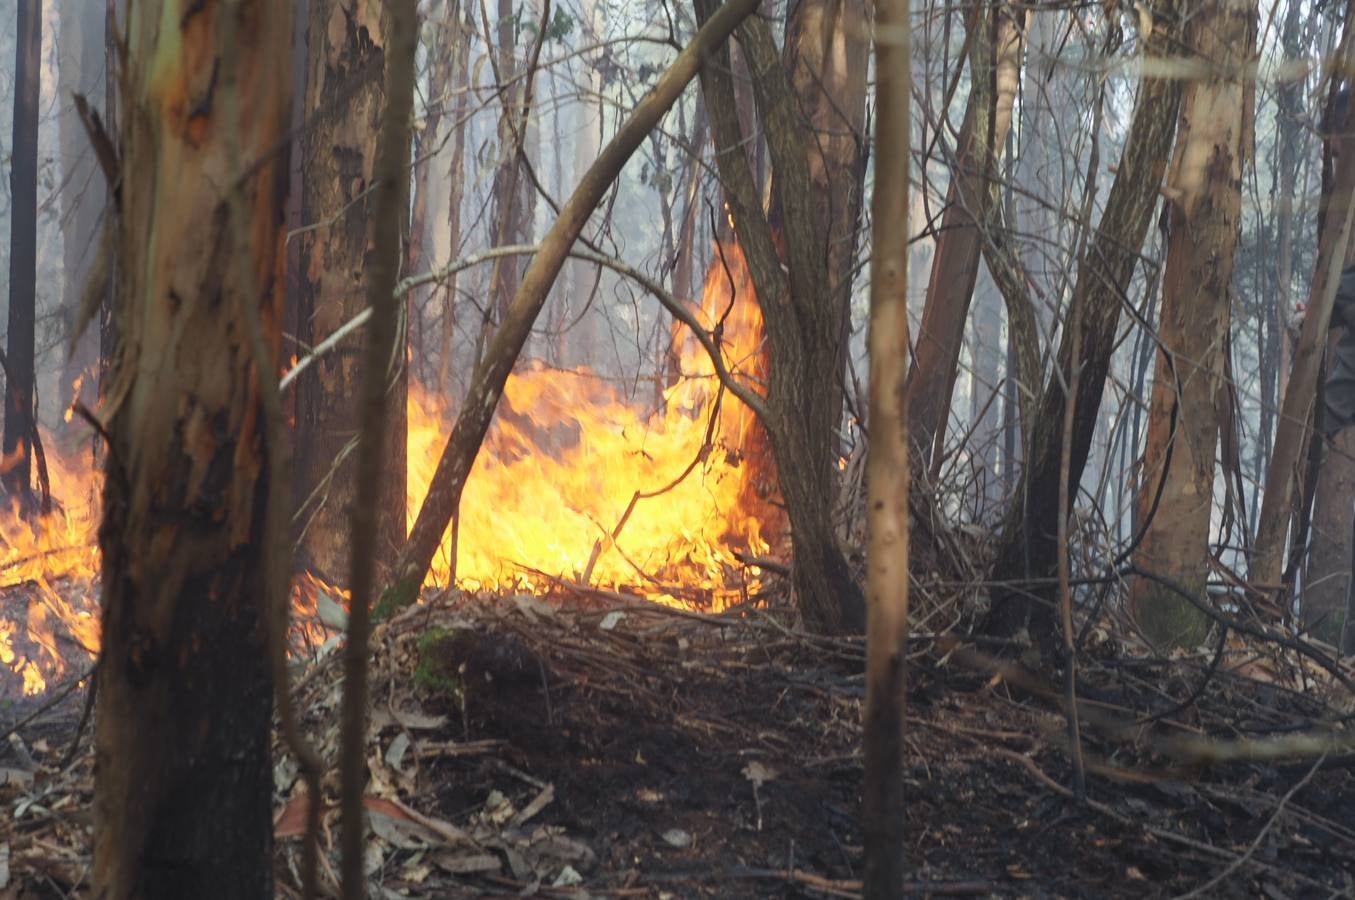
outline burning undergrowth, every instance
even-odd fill
[[[448,531],[425,585],[495,591],[573,592],[601,589],[682,607],[716,611],[755,597],[764,587],[760,570],[746,563],[784,550],[784,527],[765,438],[750,411],[723,390],[702,347],[677,331],[668,369],[645,385],[608,379],[589,369],[561,370],[528,360],[510,377],[496,419],[465,489],[456,526]],[[53,680],[89,666],[99,644],[98,586],[99,469],[88,442],[44,435],[54,506],[46,516],[22,516],[16,503],[0,516],[0,664],[10,671],[7,692],[42,693]],[[696,316],[719,340],[727,369],[755,386],[764,380],[763,322],[738,248],[725,248],[710,271]],[[439,456],[455,418],[453,404],[437,393],[411,383],[409,406],[407,511],[411,526],[430,485]],[[343,630],[347,591],[303,572],[293,584],[293,653],[310,655]]]

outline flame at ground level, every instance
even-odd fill
[[[739,554],[765,555],[781,527],[764,440],[748,409],[720,390],[705,352],[688,336],[675,342],[674,362],[663,391],[648,391],[651,410],[628,398],[636,382],[614,382],[587,371],[552,370],[539,363],[526,363],[510,378],[494,424],[464,490],[456,534],[448,534],[428,576],[430,586],[448,583],[455,551],[457,582],[470,588],[548,587],[559,580],[625,590],[672,604],[720,608],[759,586],[739,560]],[[40,693],[72,664],[79,673],[98,651],[99,631],[97,594],[100,477],[93,467],[88,443],[73,447],[44,432],[54,511],[36,518],[20,516],[17,501],[0,514],[0,663],[11,670],[26,694]],[[711,269],[697,314],[703,325],[721,335],[726,367],[755,382],[762,377],[761,318],[738,250],[725,250]],[[414,385],[409,398],[408,470],[410,523],[422,504],[453,419],[441,398]],[[314,648],[342,623],[347,593],[304,574],[293,586],[293,650]]]
[[[456,532],[447,534],[429,577],[433,583],[447,584],[454,566],[457,583],[473,587],[504,587],[559,579],[624,589],[670,603],[721,607],[757,583],[746,579],[738,554],[765,555],[781,517],[769,498],[770,464],[751,411],[719,388],[711,361],[691,337],[675,341],[674,363],[661,392],[639,382],[610,380],[587,370],[558,370],[536,361],[519,367],[509,378],[494,423],[464,489]],[[728,247],[716,257],[695,314],[705,327],[720,334],[727,367],[754,381],[761,375],[762,321],[741,254]],[[452,417],[436,397],[416,388],[411,391],[408,440],[410,525],[429,487]],[[632,395],[643,392],[651,398],[648,411]]]

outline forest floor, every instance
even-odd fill
[[[806,636],[786,626],[782,609],[702,615],[577,590],[568,597],[447,598],[405,612],[375,630],[368,805],[373,831],[367,860],[375,897],[854,897],[860,894],[863,643]],[[1016,897],[1355,897],[1355,753],[1339,744],[1296,749],[1295,734],[1333,727],[1355,707],[1338,675],[1273,644],[1235,639],[1168,659],[1150,657],[1094,627],[1079,672],[1087,800],[1074,797],[1060,685],[1014,661],[1002,662],[961,641],[918,639],[912,657],[907,736],[907,849],[911,894]],[[61,767],[83,707],[78,691],[11,734],[1,751],[0,897],[75,897],[88,892],[92,759],[87,732],[71,765]],[[340,659],[330,648],[294,675],[306,729],[330,768],[325,799],[336,795]],[[305,800],[292,755],[276,745],[278,895],[297,897]],[[333,890],[338,812],[326,806],[322,888]],[[1241,748],[1249,759],[1205,763]],[[35,709],[31,700],[8,711],[16,718]]]

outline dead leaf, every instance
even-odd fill
[[[742,770],[743,776],[755,786],[759,786],[775,779],[778,773],[773,769],[756,760],[748,763]]]
[[[404,774],[403,759],[410,746],[411,742],[407,733],[401,731],[391,743],[386,752],[385,757],[386,763],[398,773]]]
[[[300,791],[289,799],[275,815],[273,824],[275,840],[301,836],[305,833],[307,816],[309,809],[309,797],[306,791]]]
[[[693,837],[687,832],[681,829],[670,829],[661,835],[662,840],[670,846],[681,849],[691,847],[694,842]]]

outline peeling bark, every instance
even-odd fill
[[[266,345],[277,355],[280,339],[286,175],[285,137],[289,121],[290,7],[270,0],[244,0],[235,23],[224,23],[226,4],[208,1],[169,21],[154,4],[132,4],[126,30],[127,64],[121,74],[123,179],[115,253],[123,261],[114,299],[121,350],[112,362],[103,411],[111,440],[104,484],[102,657],[98,672],[93,894],[103,898],[266,898],[272,895],[270,736],[273,688],[268,660],[261,538],[269,475],[247,304],[258,305]],[[222,31],[238,30],[238,53],[227,55]],[[249,111],[240,121],[227,121],[225,107]],[[233,203],[224,191],[234,184],[244,194]],[[228,152],[228,131],[241,156]]]

